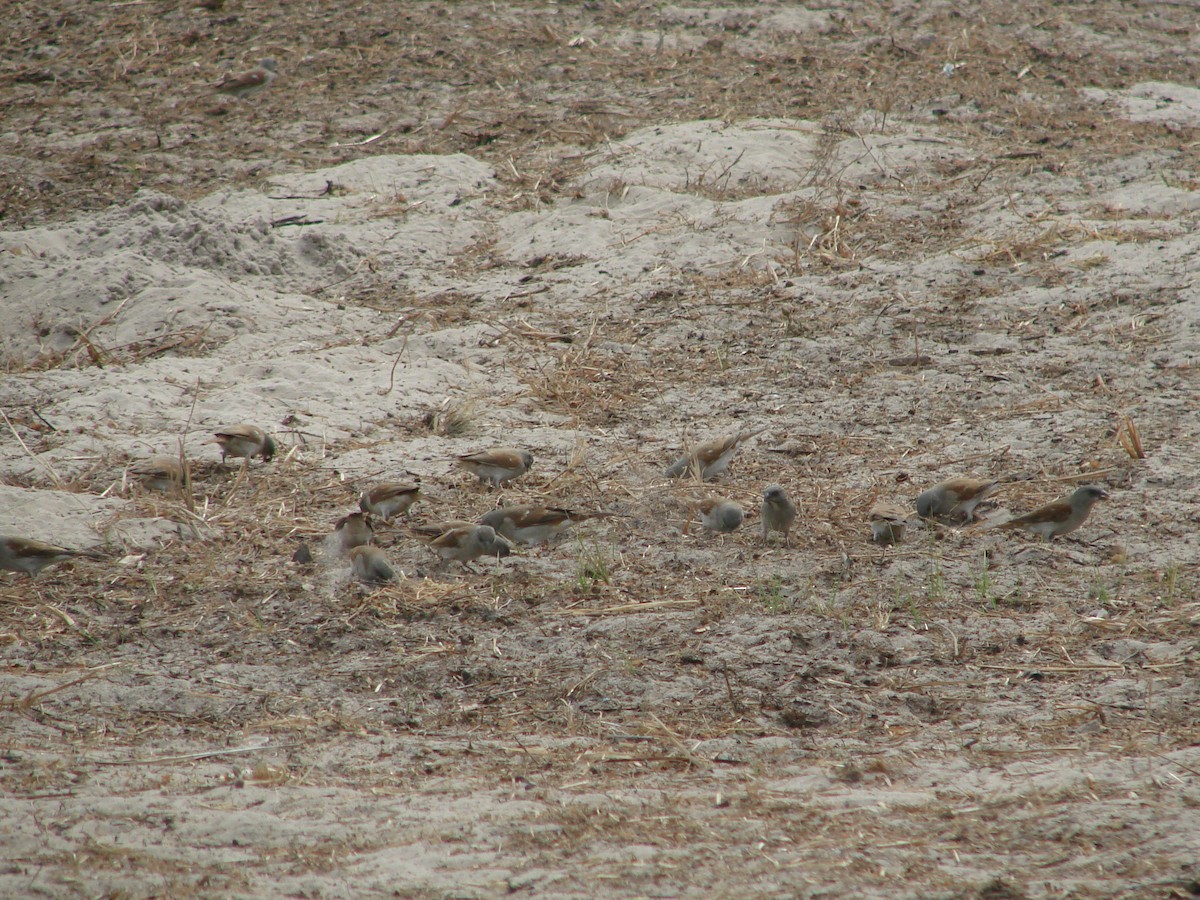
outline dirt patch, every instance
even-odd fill
[[[354,8],[16,3],[4,38],[0,324],[0,530],[109,554],[0,582],[6,895],[567,896],[1185,896],[1197,889],[1197,431],[1197,78],[1192,10],[1160,4],[932,6],[610,5],[360,4]],[[382,589],[359,586],[328,534],[374,481],[419,476],[418,521],[480,517],[498,500],[453,465],[453,455],[500,444],[530,447],[536,463],[502,498],[608,512],[557,543],[465,569],[440,565],[403,522],[376,534],[403,579]],[[921,489],[957,473],[1001,480],[974,526],[910,523],[904,544],[874,546],[866,514],[878,499],[910,504]],[[1112,495],[1075,534],[1050,544],[989,527],[1091,481]],[[662,469],[698,441],[759,427],[715,485],[663,478]],[[219,463],[212,430],[241,420],[262,424],[280,444],[272,463]],[[801,511],[788,546],[758,538],[758,502],[771,483],[783,484]],[[190,460],[188,488],[176,495],[147,492],[129,466],[157,453]],[[244,101],[213,94],[222,72],[277,58],[280,79]],[[691,510],[712,493],[742,504],[748,522],[731,536],[706,536]]]

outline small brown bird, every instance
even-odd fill
[[[697,508],[704,528],[711,533],[729,534],[738,529],[744,520],[744,513],[741,507],[735,502],[720,497],[711,497],[702,501]]]
[[[480,518],[480,523],[491,527],[498,533],[509,540],[532,546],[548,541],[564,533],[572,523],[589,519],[609,517],[612,513],[581,513],[569,509],[531,505],[499,506]]]
[[[238,74],[227,75],[214,89],[218,92],[240,98],[254,94],[268,87],[277,76],[277,68],[276,61],[270,58],[266,58],[259,61],[258,66],[251,70]]]
[[[1071,495],[1040,507],[1031,512],[1007,521],[996,527],[1002,530],[1020,528],[1035,533],[1047,541],[1075,531],[1086,521],[1092,508],[1097,501],[1109,497],[1108,493],[1098,485],[1084,485],[1075,490]]]
[[[976,506],[993,492],[998,482],[964,477],[955,477],[942,482],[922,492],[916,500],[916,510],[922,518],[943,517],[948,518],[962,516],[968,521],[972,520]]]
[[[760,513],[762,538],[765,544],[768,540],[770,532],[777,531],[783,533],[785,546],[790,546],[790,531],[798,511],[782,486],[776,484],[768,487],[765,491]]]
[[[507,557],[511,552],[512,548],[502,537],[498,536],[492,527],[484,525],[468,525],[454,528],[442,534],[430,542],[429,546],[444,560],[455,560],[465,564],[484,556]]]
[[[682,477],[686,475],[698,475],[702,481],[712,480],[726,471],[741,442],[766,430],[764,426],[700,444],[679,458],[663,472],[666,477]]]
[[[870,510],[868,517],[871,524],[872,536],[872,541],[882,545],[891,545],[903,542],[906,533],[908,513],[907,509],[897,504],[885,501],[877,501]]]
[[[270,462],[276,451],[276,445],[273,439],[260,428],[249,424],[235,424],[215,432],[215,442],[220,446],[223,463],[230,456],[244,459],[244,465],[248,465],[250,458],[260,455],[265,462]]]
[[[385,521],[390,522],[395,516],[408,513],[409,508],[420,498],[420,484],[412,482],[382,482],[362,492],[359,503],[361,511],[375,514]]]
[[[456,457],[456,463],[476,476],[481,484],[491,483],[493,487],[499,487],[502,482],[517,478],[529,471],[533,464],[533,455],[527,450],[509,447],[501,447]]]
[[[383,551],[376,547],[370,546],[356,546],[350,550],[350,560],[353,573],[359,580],[370,583],[382,583],[395,580],[396,575]]]
[[[374,535],[374,528],[369,516],[362,512],[353,512],[338,520],[335,526],[335,532],[343,552],[359,546],[370,544]]]
[[[162,455],[153,457],[132,464],[129,468],[130,473],[135,474],[146,488],[165,493],[176,493],[185,481],[185,474],[178,457]]]
[[[44,568],[78,556],[85,556],[100,559],[100,555],[90,551],[75,551],[48,544],[37,540],[12,536],[0,536],[0,569],[22,572],[34,576]]]

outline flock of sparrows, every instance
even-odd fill
[[[573,522],[618,515],[610,512],[579,512],[559,507],[535,505],[499,505],[476,522],[453,520],[432,525],[409,526],[441,560],[466,564],[482,557],[508,557],[516,543],[534,547],[562,535]],[[406,515],[422,493],[419,478],[411,481],[381,482],[361,492],[358,509],[337,520],[331,540],[348,558],[353,575],[364,582],[382,583],[397,577],[383,550],[373,544],[375,532],[372,515],[390,524],[397,516]],[[992,527],[1027,530],[1047,540],[1071,533],[1083,525],[1095,503],[1109,494],[1097,485],[1083,485],[1068,496]],[[977,506],[992,494],[999,482],[957,476],[928,488],[916,498],[915,513],[923,519],[975,521]],[[662,474],[674,478],[691,477],[705,483],[724,474],[742,442],[766,430],[760,427],[699,444],[675,460]],[[455,463],[475,476],[481,484],[496,488],[530,471],[534,456],[526,449],[502,447],[454,457]],[[79,556],[104,558],[94,551],[75,551],[27,538],[0,535],[0,568],[36,575],[42,568]],[[269,462],[277,451],[275,440],[257,425],[239,424],[215,432],[212,442],[219,446],[223,463],[229,458],[241,459],[245,468],[255,456]],[[772,533],[781,533],[785,547],[790,545],[790,531],[797,517],[797,508],[781,485],[773,484],[765,489],[760,509],[761,537],[767,543]],[[179,458],[158,455],[129,467],[147,488],[160,491],[178,490],[188,475]],[[745,512],[735,501],[711,496],[692,507],[707,532],[724,535],[739,529],[745,520]],[[891,502],[878,502],[869,513],[872,540],[882,545],[903,542],[911,510]],[[303,543],[293,558],[302,563],[311,561],[311,551]]]

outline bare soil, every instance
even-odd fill
[[[1193,4],[1169,2],[709,4],[87,2],[13,0],[0,25],[0,530],[106,552],[28,577],[0,574],[0,840],[4,896],[221,897],[1183,897],[1200,893],[1198,354],[1200,350],[1200,33]],[[407,472],[423,480],[419,520],[478,517],[502,498],[612,512],[555,544],[463,568],[441,565],[402,524],[377,537],[405,578],[382,589],[356,584],[326,536],[366,485]],[[911,523],[904,544],[872,545],[866,511],[958,473],[1001,480],[979,523]],[[991,526],[1091,481],[1112,494],[1076,534],[1048,544]],[[663,479],[661,469],[696,441],[762,426],[715,485]],[[534,470],[496,493],[474,485],[450,458],[499,443],[530,447]],[[210,432],[236,420],[262,423],[282,445],[273,463],[220,464]],[[145,493],[127,472],[132,460],[181,448],[194,467],[185,497]],[[783,483],[801,510],[789,546],[759,538],[757,504],[769,484]],[[742,503],[747,525],[728,537],[706,536],[689,511],[711,493]],[[212,93],[222,74],[276,58],[278,82],[244,101]],[[301,540],[315,548],[313,565],[291,559]]]

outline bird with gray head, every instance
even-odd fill
[[[369,583],[383,583],[395,580],[396,574],[383,551],[377,547],[366,545],[353,547],[349,554],[353,573],[359,580]]]
[[[766,543],[771,532],[782,532],[785,546],[790,546],[790,530],[797,516],[797,509],[781,485],[773,484],[765,490],[760,512],[762,539]]]
[[[77,557],[83,556],[95,559],[102,558],[100,554],[90,551],[79,551],[71,550],[32,539],[13,536],[0,536],[0,570],[21,571],[33,577],[46,567]]]
[[[271,58],[260,59],[258,66],[246,72],[228,75],[214,88],[218,92],[235,97],[239,99],[259,92],[270,86],[277,76],[277,65],[275,60]]]
[[[742,525],[744,518],[744,513],[741,507],[735,502],[720,497],[711,497],[701,502],[697,508],[704,528],[710,533],[729,534],[736,530]]]
[[[510,447],[500,447],[456,457],[455,462],[461,467],[475,475],[481,484],[490,484],[497,489],[503,482],[515,479],[529,471],[533,464],[533,456],[528,450]]]
[[[755,429],[742,431],[732,435],[699,444],[673,462],[663,473],[667,477],[675,478],[690,475],[698,477],[703,481],[713,480],[727,471],[729,465],[741,442],[766,430],[766,426]]]
[[[257,426],[243,423],[229,426],[214,433],[215,439],[211,442],[219,445],[223,463],[229,457],[242,458],[247,466],[251,457],[261,456],[264,462],[270,462],[276,451],[276,445],[273,439],[262,429]]]
[[[1067,497],[1052,502],[1023,515],[1009,520],[996,527],[1003,530],[1020,528],[1041,536],[1046,541],[1071,533],[1083,525],[1096,502],[1110,496],[1100,485],[1090,484],[1080,487]]]
[[[498,535],[492,527],[485,525],[467,525],[454,528],[433,539],[428,545],[443,561],[454,560],[465,564],[482,557],[489,556],[500,558],[510,555],[512,549],[506,540]]]
[[[946,518],[963,517],[968,521],[972,520],[976,506],[991,494],[997,486],[997,482],[963,477],[955,477],[946,480],[922,492],[915,501],[918,514],[923,518],[942,517]]]

